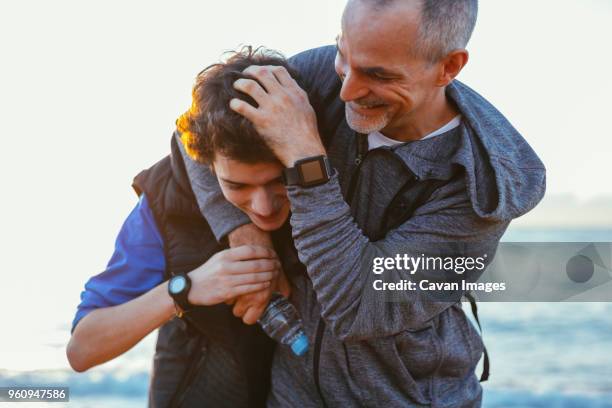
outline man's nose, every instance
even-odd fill
[[[261,216],[266,217],[270,216],[274,214],[275,210],[273,195],[264,188],[260,188],[255,191],[251,201],[251,207],[253,211],[257,214]]]
[[[342,85],[340,93],[340,96],[343,101],[346,102],[354,101],[366,96],[369,91],[362,80],[360,79],[358,74],[354,73],[349,70],[347,70],[342,81]]]

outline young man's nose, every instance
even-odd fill
[[[273,215],[275,211],[275,208],[273,195],[268,192],[265,188],[261,188],[254,192],[251,201],[251,207],[253,211],[257,214],[261,216],[266,217]]]

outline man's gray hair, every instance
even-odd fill
[[[436,62],[455,49],[464,49],[467,45],[474,29],[476,23],[478,8],[478,0],[422,0],[420,31],[416,46],[416,53],[432,62]]]
[[[433,63],[438,61],[452,51],[456,49],[465,49],[475,27],[478,11],[478,0],[418,0],[421,4],[421,17],[417,42],[412,49],[413,53]],[[371,0],[374,7],[381,8],[399,1],[408,1],[406,0]]]

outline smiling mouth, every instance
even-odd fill
[[[278,212],[276,212],[269,216],[264,216],[257,214],[253,214],[257,217],[256,218],[265,223],[269,223],[276,220],[278,216]]]
[[[386,108],[387,104],[372,104],[364,105],[352,103],[348,105],[350,109],[358,113],[373,113],[378,110],[380,110],[384,108]]]

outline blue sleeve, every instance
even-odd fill
[[[163,242],[144,193],[138,203],[126,219],[117,237],[114,252],[104,272],[90,278],[86,284],[85,289],[81,294],[81,302],[78,307],[72,326],[72,331],[83,317],[93,310],[125,303],[149,291],[161,283],[164,279],[165,265]]]

